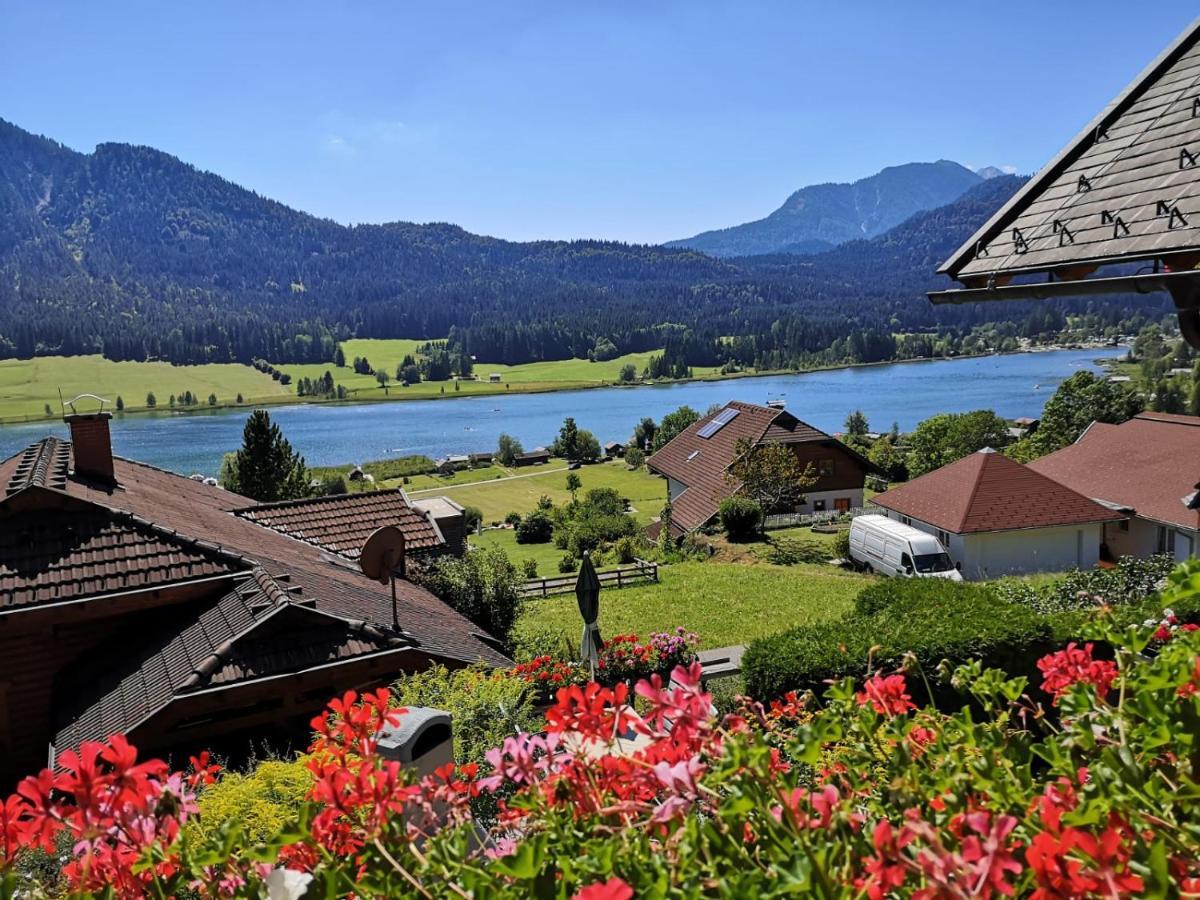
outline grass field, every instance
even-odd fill
[[[477,535],[472,535],[469,540],[472,547],[481,548],[500,548],[506,553],[511,561],[519,566],[527,559],[534,559],[538,566],[537,577],[550,578],[559,576],[558,564],[566,552],[555,548],[553,541],[537,544],[520,544],[516,542],[515,531],[511,529],[488,529]],[[599,566],[603,570],[614,566]]]
[[[447,487],[478,483],[532,473],[544,474],[567,469],[567,461],[553,458],[548,464],[534,468],[507,468],[497,465],[493,465],[458,471],[449,476],[434,474],[424,474],[410,477],[409,483],[403,487],[410,493],[436,489],[441,490]],[[394,486],[389,481],[386,486]]]
[[[48,403],[54,416],[60,416],[59,389],[66,400],[85,392],[99,394],[114,403],[121,396],[127,410],[144,408],[148,392],[156,393],[159,409],[168,409],[168,396],[189,390],[200,399],[202,407],[206,405],[209,394],[215,394],[222,405],[232,404],[240,392],[247,404],[257,402],[277,402],[292,396],[292,390],[250,367],[236,364],[209,364],[194,366],[177,366],[164,362],[114,362],[94,355],[70,357],[37,357],[31,360],[0,360],[0,419],[43,418]]]
[[[462,505],[479,507],[486,523],[502,521],[508,513],[514,511],[524,514],[534,509],[540,496],[547,495],[556,505],[568,501],[571,497],[565,486],[566,474],[562,466],[512,470],[519,476],[457,485],[437,478],[435,487],[422,490],[411,484],[407,487],[409,495],[415,499],[424,496],[445,495]],[[611,487],[630,500],[633,507],[633,515],[639,522],[647,523],[661,511],[666,499],[666,485],[662,479],[643,470],[632,471],[620,460],[581,467],[577,472],[582,483],[582,492],[599,487]]]
[[[479,381],[459,381],[457,391],[454,382],[425,382],[407,387],[392,382],[386,390],[380,387],[373,376],[355,374],[349,365],[355,357],[366,357],[375,369],[386,371],[391,376],[407,354],[414,354],[423,341],[404,339],[354,339],[341,343],[348,365],[340,370],[331,364],[277,365],[279,369],[291,375],[294,382],[302,377],[319,378],[329,370],[336,383],[346,386],[355,400],[396,399],[425,399],[446,395],[491,395],[527,391],[544,391],[598,386],[617,383],[622,366],[632,362],[640,376],[654,352],[633,353],[603,362],[575,359],[521,364],[512,366],[485,362],[476,362],[475,373]],[[717,369],[702,368],[694,370],[697,377],[713,374]],[[499,374],[501,381],[495,384],[489,382],[492,374]]]
[[[763,563],[754,564],[707,561],[681,563],[660,569],[662,583],[601,592],[599,625],[603,636],[633,632],[645,637],[651,632],[669,630],[681,625],[699,634],[703,648],[740,644],[797,625],[838,618],[849,610],[856,595],[872,578],[821,565],[776,566]],[[546,630],[563,634],[569,641],[578,643],[581,622],[573,594],[528,601],[516,628],[520,634]]]
[[[426,341],[407,339],[353,339],[341,343],[348,365],[339,369],[331,363],[279,364],[275,368],[292,376],[292,384],[285,387],[252,367],[233,363],[176,366],[163,362],[112,362],[99,356],[55,357],[0,361],[0,421],[44,418],[47,403],[55,417],[59,414],[58,389],[68,399],[87,390],[113,400],[120,394],[130,411],[144,408],[147,392],[155,392],[160,409],[166,407],[168,396],[190,390],[205,405],[209,394],[215,394],[219,405],[231,405],[240,392],[247,405],[286,402],[297,398],[295,384],[303,377],[318,379],[328,370],[337,384],[345,386],[353,400],[428,399],[444,396],[492,395],[595,387],[617,383],[622,366],[632,362],[640,376],[653,352],[634,353],[601,363],[578,359],[523,364],[512,366],[482,362],[476,364],[477,381],[445,382],[424,382],[407,388],[393,381],[385,391],[372,376],[355,374],[349,365],[355,357],[366,357],[374,368],[393,375],[406,355],[413,354]],[[716,375],[715,368],[697,368],[694,373],[698,378]],[[490,383],[490,374],[500,375],[500,383]]]

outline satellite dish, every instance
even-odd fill
[[[400,630],[395,580],[397,569],[401,576],[405,576],[405,549],[406,543],[403,533],[395,525],[385,525],[375,530],[367,539],[360,552],[359,565],[364,574],[384,585],[390,585],[394,629]]]

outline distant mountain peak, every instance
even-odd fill
[[[989,165],[974,169],[975,173],[985,180],[1003,176],[1016,174],[1015,168],[1010,166],[999,167]]]
[[[693,248],[718,257],[758,255],[781,252],[810,253],[828,249],[851,240],[877,237],[917,213],[951,203],[985,178],[956,162],[943,159],[933,162],[916,162],[887,167],[877,173],[851,183],[821,183],[802,188],[790,195],[781,206],[765,218],[736,226],[702,233],[690,238],[670,242],[665,246]]]

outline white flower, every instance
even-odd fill
[[[284,868],[278,868],[273,870],[266,880],[269,900],[299,900],[306,892],[308,885],[313,880],[313,875]]]

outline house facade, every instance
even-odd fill
[[[1110,557],[1167,554],[1181,561],[1200,554],[1200,417],[1145,412],[1119,425],[1094,422],[1074,444],[1030,463],[1028,467],[1126,515],[1121,521],[1105,525],[1102,541]]]
[[[438,516],[413,508],[400,491],[383,491],[262,505],[212,485],[112,455],[107,413],[68,417],[71,441],[45,438],[0,465],[0,785],[42,767],[81,742],[123,732],[144,752],[186,759],[186,754],[207,747],[237,758],[267,741],[276,748],[307,736],[308,720],[336,694],[390,681],[399,674],[441,663],[455,668],[479,660],[498,666],[508,662],[490,637],[414,583],[398,577],[394,606],[389,588],[361,574],[356,561],[367,536],[384,524],[403,533],[407,561],[448,551]]]
[[[1122,520],[1124,516],[1053,480],[988,448],[873,497],[871,503],[887,516],[937,536],[966,580],[982,580],[1001,576],[1091,568],[1100,560],[1103,529]]]
[[[715,413],[692,424],[647,460],[647,469],[665,477],[672,506],[672,530],[679,536],[704,526],[716,516],[721,501],[737,492],[738,486],[729,476],[729,469],[735,460],[735,447],[742,438],[755,445],[780,444],[787,446],[803,466],[809,466],[817,481],[806,491],[802,502],[787,510],[770,511],[805,513],[848,510],[862,507],[866,474],[876,471],[874,466],[856,451],[829,435],[805,423],[783,409],[733,401]]]

